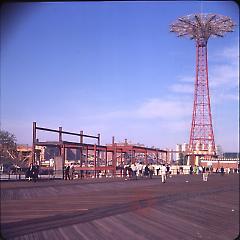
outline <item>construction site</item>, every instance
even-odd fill
[[[194,84],[194,94],[192,116],[192,121],[190,129],[189,144],[176,144],[176,150],[170,149],[149,148],[142,144],[138,144],[130,143],[126,138],[124,142],[116,142],[113,136],[111,143],[104,145],[101,144],[100,133],[96,136],[88,135],[81,131],[77,133],[65,131],[60,127],[57,129],[53,129],[37,126],[36,122],[33,122],[32,133],[32,146],[24,145],[20,145],[11,149],[6,149],[1,145],[1,154],[13,162],[16,170],[18,168],[26,167],[31,163],[39,165],[43,171],[53,174],[56,177],[63,178],[64,167],[72,163],[75,165],[75,169],[80,172],[90,173],[91,177],[123,175],[124,166],[135,163],[151,164],[163,164],[193,166],[210,166],[217,170],[221,167],[236,169],[239,167],[239,153],[233,158],[228,158],[218,155],[217,148],[213,129],[208,74],[208,53],[207,48],[208,40],[213,37],[222,37],[227,33],[233,31],[235,24],[229,17],[217,14],[193,14],[182,17],[179,17],[175,22],[170,25],[170,32],[176,33],[178,37],[187,37],[195,41],[196,47],[196,76]],[[42,141],[38,136],[39,131],[46,133],[58,133],[57,139],[53,141]],[[66,135],[78,137],[78,141],[66,141]],[[89,144],[88,140],[96,142]],[[2,162],[1,172],[4,171]]]
[[[217,14],[206,14],[200,13],[180,17],[170,25],[170,31],[181,37],[187,37],[194,41],[196,48],[196,76],[194,82],[192,117],[190,127],[185,129],[189,134],[189,139],[184,143],[180,143],[178,134],[170,141],[176,143],[176,149],[154,147],[133,143],[127,138],[122,141],[116,141],[117,136],[113,136],[107,143],[102,143],[101,134],[92,135],[85,132],[86,126],[74,126],[75,131],[66,131],[63,125],[52,128],[40,126],[32,119],[33,113],[31,112],[32,136],[31,145],[17,145],[12,134],[12,143],[4,140],[0,142],[1,168],[1,212],[1,239],[18,240],[43,239],[50,240],[94,240],[146,240],[207,239],[212,240],[239,239],[239,153],[226,153],[219,151],[214,132],[211,108],[208,74],[208,57],[207,44],[210,37],[223,37],[225,33],[232,32],[235,24],[230,17]],[[62,25],[67,25],[66,8],[61,2],[64,11],[58,14],[55,5],[51,14],[49,6],[45,11],[52,16],[51,21],[56,21],[59,32],[57,38],[62,50],[65,43],[68,52],[72,42],[68,40],[75,37],[68,32],[62,31]],[[71,104],[64,92],[58,89],[54,92],[51,91],[47,99],[47,105],[50,98],[56,98],[55,104],[60,106],[61,119],[72,117],[62,114]],[[34,101],[39,97],[34,95],[33,105],[28,105],[30,111],[34,108],[45,118],[49,112],[45,110],[42,98],[38,99],[39,107]],[[97,12],[93,11],[90,16],[87,30],[99,33],[93,20]],[[100,2],[101,17],[96,22],[108,15],[115,16],[107,9],[113,9],[109,4],[105,10],[102,5],[109,3]],[[41,65],[45,59],[35,53],[35,49],[31,47],[35,59],[40,58],[41,74],[47,70]],[[159,134],[159,139],[154,146],[165,146],[166,142],[164,134]],[[75,98],[74,113],[78,111],[83,115],[79,98]],[[73,54],[70,61],[65,59],[64,68],[70,66],[68,74],[72,72],[72,63],[75,59]],[[84,45],[80,36],[77,42],[88,52],[91,48]],[[70,17],[75,23],[80,10],[72,6],[77,15]],[[32,92],[40,90],[40,84],[34,86],[31,81]],[[51,50],[54,56],[56,41],[52,40]],[[141,7],[141,19],[145,19],[145,7]],[[51,60],[50,68],[54,68],[55,62],[49,55],[45,55]],[[88,101],[84,99],[84,104],[95,113]],[[37,38],[47,42],[42,34],[35,34]],[[63,35],[71,35],[66,42],[62,41]],[[85,19],[86,11],[79,22],[88,23]],[[77,89],[78,94],[84,94],[82,86]],[[64,20],[64,24],[58,22],[57,14]],[[64,98],[65,106],[59,102],[59,97]],[[65,86],[70,77],[62,78]],[[48,32],[50,36],[51,28],[41,27]],[[159,16],[166,14],[160,8]],[[112,43],[107,37],[109,50]],[[72,47],[74,55],[79,49]],[[59,82],[54,84],[54,89],[60,86]],[[154,4],[154,11],[149,12],[152,17],[156,8]],[[125,21],[125,13],[119,22]],[[47,92],[48,86],[44,86],[43,91]],[[100,55],[96,50],[92,56]],[[88,7],[85,1],[82,7]],[[45,48],[41,48],[42,52],[47,52]],[[46,112],[41,112],[39,105]],[[16,37],[18,45],[22,44]],[[153,22],[159,24],[154,17]],[[96,10],[92,5],[89,9]],[[27,72],[32,67],[27,66]],[[41,22],[46,18],[40,17]],[[30,17],[27,22],[31,25]],[[72,166],[71,178],[69,173]],[[65,54],[61,52],[61,59]],[[59,66],[56,71],[61,72]],[[20,127],[22,122],[18,118]],[[105,41],[101,35],[100,40]],[[79,52],[84,55],[81,48]],[[105,25],[109,24],[108,18]],[[94,71],[91,66],[89,71]],[[47,26],[51,22],[47,20]],[[43,77],[39,73],[41,81]],[[138,140],[144,142],[144,138]]]
[[[33,138],[33,142],[32,146],[24,145],[18,145],[15,150],[6,149],[3,153],[12,159],[15,167],[8,174],[23,174],[17,178],[24,178],[24,172],[28,167],[30,163],[37,164],[40,168],[40,175],[47,176],[53,178],[64,179],[64,170],[66,166],[73,164],[75,168],[76,178],[123,177],[125,177],[124,168],[134,163],[148,165],[148,164],[159,165],[165,164],[171,166],[172,174],[178,174],[180,166],[184,169],[183,173],[189,174],[190,165],[200,165],[204,167],[212,167],[214,172],[222,166],[226,169],[228,168],[234,170],[239,168],[239,154],[230,157],[216,156],[213,157],[203,153],[200,148],[193,152],[189,151],[188,144],[177,144],[176,150],[168,149],[150,148],[143,145],[129,143],[126,138],[124,142],[115,142],[115,138],[112,136],[112,144],[101,145],[101,135],[94,136],[85,134],[82,130],[78,133],[64,131],[61,126],[57,129],[51,129],[38,126],[34,121],[32,126]],[[57,136],[55,141],[42,141],[39,137],[40,133],[53,133]],[[78,138],[79,142],[66,141],[67,136],[73,136]],[[96,143],[87,143],[89,139]]]

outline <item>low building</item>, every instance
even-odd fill
[[[239,169],[240,165],[239,157],[239,153],[229,153],[225,152],[227,153],[223,153],[223,157],[221,157],[210,159],[202,157],[200,160],[201,162],[201,166],[212,166],[214,170],[219,169],[222,167],[225,169]]]

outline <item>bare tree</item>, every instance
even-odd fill
[[[0,131],[0,143],[1,149],[4,148],[6,148],[11,149],[16,148],[16,139],[15,135],[7,131],[1,130]]]
[[[0,131],[0,155],[1,163],[12,162],[16,157],[16,150],[17,148],[16,143],[16,139],[15,135],[7,131],[1,130]]]

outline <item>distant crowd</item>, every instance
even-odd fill
[[[154,175],[155,176],[161,176],[162,183],[165,183],[167,178],[171,177],[172,175],[181,174],[187,174],[194,175],[203,174],[203,181],[207,181],[209,174],[214,173],[219,173],[223,176],[225,174],[235,173],[239,173],[239,169],[224,168],[223,166],[215,169],[211,166],[203,167],[205,166],[181,166],[166,164],[152,164],[154,163],[147,164],[143,164],[141,161],[140,163],[136,163],[121,165],[123,166],[118,166],[118,170],[120,167],[121,175],[126,180],[131,179],[135,180],[143,178],[148,178],[152,179]],[[73,163],[64,167],[64,180],[72,180],[79,177],[79,171],[76,171]],[[35,182],[37,181],[39,174],[40,167],[31,163],[28,168],[26,172],[26,177],[29,181],[33,180]],[[81,179],[83,176],[83,170],[81,170],[80,173]],[[101,171],[98,171],[98,174],[101,174]]]
[[[157,164],[153,164],[131,163],[133,164],[129,164],[122,166],[122,176],[126,179],[132,179],[145,178],[143,177],[148,178],[147,177],[151,179],[154,175],[159,176],[157,175],[161,175],[163,179],[162,178],[162,182],[165,182],[166,178],[166,177],[170,176],[171,172],[171,166],[167,164],[168,165],[162,164],[164,165]],[[70,165],[65,166],[64,171],[64,179],[66,180],[70,180],[74,179],[75,175],[75,168],[73,163]],[[81,171],[81,179],[82,177],[82,172],[84,171]]]
[[[134,179],[146,177],[152,178],[154,174],[155,175],[157,176],[159,175],[163,176],[162,182],[165,182],[166,180],[165,176],[170,176],[171,172],[171,166],[167,164],[165,165],[166,164],[159,165],[161,164],[151,164],[153,163],[148,164],[144,164],[140,162],[141,163],[134,163],[126,165],[124,165],[123,170],[123,175],[125,178],[132,178]]]
[[[214,169],[212,166],[205,167],[203,166],[198,166],[194,165],[196,166],[190,166],[189,173],[192,174],[200,174],[206,171],[207,170],[211,173],[221,173],[223,175],[224,173],[228,174],[233,173],[239,173],[239,169],[235,168],[236,169],[230,168],[225,168],[222,166],[219,168]]]
[[[152,179],[154,175],[155,176],[161,176],[162,183],[165,183],[167,178],[171,177],[173,175],[180,174],[187,174],[194,175],[203,174],[203,181],[207,181],[209,173],[221,173],[221,175],[233,173],[238,173],[238,169],[229,169],[231,168],[224,169],[223,165],[220,169],[215,169],[211,166],[206,167],[202,166],[179,166],[167,164],[152,164],[154,163],[147,164],[139,163],[135,163],[122,165],[117,168],[121,173],[119,174],[127,180],[130,179],[135,180],[143,178],[148,178]],[[79,179],[78,171],[76,171],[73,163],[70,165],[66,165],[64,169],[64,180],[73,180],[76,175]],[[105,176],[102,175],[104,171],[98,171],[98,176]],[[81,179],[83,176],[83,170],[81,170],[80,173]],[[85,171],[87,175],[88,171]]]

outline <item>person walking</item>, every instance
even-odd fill
[[[208,181],[209,171],[209,167],[207,167],[205,168],[204,166],[203,171],[203,181]]]
[[[137,167],[139,176],[142,178],[143,176],[143,166],[142,162],[140,162]]]
[[[198,167],[195,165],[193,170],[195,175],[196,175],[198,171]]]
[[[168,164],[166,167],[166,178],[170,177],[170,166]]]
[[[65,180],[69,179],[70,181],[70,176],[69,172],[70,170],[70,166],[68,166],[70,165],[66,166],[65,171]]]
[[[193,168],[191,164],[190,169],[190,175],[194,174],[193,173]]]
[[[132,163],[134,164],[131,164],[132,174],[133,179],[137,180],[137,168],[136,163]]]
[[[154,165],[153,167],[152,162],[149,166],[149,172],[150,178],[151,180],[154,172]]]
[[[167,170],[165,164],[163,164],[161,168],[161,173],[162,183],[165,183],[166,181],[166,172]]]
[[[72,162],[69,170],[69,174],[72,181],[74,177],[75,167],[74,169],[74,165]]]
[[[144,169],[144,176],[148,177],[149,175],[149,164],[147,164]]]
[[[132,167],[131,169],[131,164],[129,162],[128,167],[128,172],[129,178],[132,178],[133,174]]]
[[[156,167],[157,177],[159,175],[160,167],[159,163],[157,163]]]
[[[221,176],[224,176],[224,167],[222,166],[220,170],[221,174]]]
[[[39,166],[37,165],[33,165],[32,170],[32,178],[34,182],[36,182],[38,178],[39,170]]]
[[[32,176],[33,164],[31,163],[28,168],[26,172],[26,177],[28,180],[29,182],[31,180]]]

